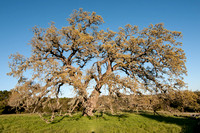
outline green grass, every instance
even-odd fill
[[[53,133],[82,133],[124,133],[146,133],[148,132],[157,133],[155,132],[162,133],[193,132],[197,123],[197,120],[190,119],[186,118],[180,118],[169,116],[155,116],[149,113],[143,113],[139,114],[133,113],[122,113],[124,114],[114,115],[106,114],[102,117],[95,116],[90,118],[88,117],[82,117],[80,113],[71,117],[57,118],[54,122],[50,124],[46,124],[45,122],[41,120],[39,116],[35,115],[28,114],[14,115],[0,115],[0,132],[5,133],[9,132],[13,132],[18,133],[16,132],[24,133],[28,132]]]

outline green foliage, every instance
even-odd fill
[[[0,101],[7,100],[9,98],[10,92],[6,90],[2,91],[0,91]]]
[[[196,91],[194,92],[197,96],[197,103],[200,104],[200,91]]]
[[[198,100],[199,98],[197,94],[193,92],[188,90],[183,90],[185,91],[173,91],[168,93],[167,98],[168,103],[169,101],[170,106],[177,109],[182,112],[199,112],[200,110],[200,103],[199,105]]]
[[[10,108],[7,104],[10,94],[10,92],[6,90],[2,91],[0,91],[0,114],[7,113],[9,113],[11,110],[11,106]]]
[[[102,118],[98,116],[100,115],[96,114],[92,117],[84,117],[79,113],[71,117],[57,118],[50,124],[47,124],[40,119],[37,115],[30,115],[26,114],[22,115],[4,115],[0,116],[0,132],[4,133],[5,132],[20,132],[18,133],[25,132],[47,132],[74,133],[80,132],[89,133],[93,132],[98,133],[109,133],[113,132],[122,133],[131,133],[138,132],[142,133],[151,132],[173,133],[184,132],[193,132],[194,129],[198,121],[192,119],[184,118],[179,118],[168,116],[155,116],[151,114],[147,113],[138,114],[130,113],[117,114],[117,115],[104,114]]]

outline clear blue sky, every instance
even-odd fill
[[[0,70],[0,90],[9,90],[13,88],[17,82],[17,80],[5,74],[9,72],[8,63],[8,57],[10,54],[18,52],[27,56],[30,55],[31,48],[27,44],[33,36],[31,28],[37,25],[41,27],[47,27],[49,22],[54,21],[59,29],[60,28],[68,24],[66,20],[74,9],[82,8],[87,11],[95,11],[104,18],[105,23],[102,28],[109,28],[115,31],[119,28],[117,27],[123,26],[126,24],[138,25],[141,29],[149,24],[164,23],[166,28],[172,30],[181,31],[183,34],[183,49],[185,50],[187,58],[187,62],[188,76],[184,78],[188,85],[190,90],[200,90],[200,45],[200,0],[126,0],[97,0],[99,1],[91,0],[69,0],[71,1],[63,0],[1,0],[0,3]]]

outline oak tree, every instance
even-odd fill
[[[70,22],[68,26],[57,29],[53,22],[47,29],[35,27],[33,29],[34,36],[30,43],[32,50],[31,56],[27,58],[19,54],[15,54],[11,55],[12,60],[10,63],[11,72],[8,74],[17,78],[29,87],[21,87],[19,93],[23,90],[30,91],[30,85],[34,82],[34,85],[40,86],[40,90],[38,87],[33,87],[31,93],[27,95],[26,99],[32,98],[36,96],[38,101],[33,102],[35,107],[44,103],[50,103],[52,98],[57,99],[57,108],[59,108],[59,95],[61,92],[61,87],[67,89],[71,85],[76,93],[76,96],[72,103],[71,113],[74,109],[74,108],[81,105],[83,108],[83,115],[92,116],[102,89],[108,90],[109,94],[118,96],[122,93],[143,94],[141,93],[151,92],[160,93],[165,92],[169,89],[180,88],[184,86],[183,76],[186,74],[186,69],[185,65],[186,59],[184,51],[181,47],[182,43],[178,41],[182,36],[181,32],[167,30],[162,23],[153,25],[152,23],[150,26],[139,31],[138,26],[133,26],[129,24],[119,28],[120,29],[116,32],[109,29],[105,30],[98,28],[103,22],[104,24],[103,18],[94,12],[90,13],[80,9],[77,11],[75,10],[67,21]],[[25,72],[29,70],[32,71],[30,79],[24,82]],[[88,92],[89,89],[93,89],[91,93]],[[18,88],[23,85],[22,84],[18,84]],[[37,92],[33,90],[37,88]]]

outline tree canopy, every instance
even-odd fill
[[[182,36],[181,32],[166,30],[163,23],[155,24],[156,25],[151,24],[146,28],[139,30],[138,26],[133,26],[129,24],[119,28],[119,30],[115,32],[109,29],[105,30],[99,28],[100,25],[104,23],[103,18],[94,12],[90,13],[81,9],[74,11],[68,20],[69,25],[61,28],[62,29],[57,29],[53,23],[47,28],[34,27],[33,30],[34,35],[29,45],[32,47],[32,55],[28,58],[18,53],[10,56],[12,60],[10,63],[11,72],[8,74],[19,79],[19,83],[14,91],[19,93],[23,92],[24,99],[34,99],[34,103],[35,107],[40,104],[49,103],[51,98],[55,98],[58,99],[55,109],[60,107],[58,98],[61,91],[61,87],[65,85],[72,86],[77,95],[73,103],[74,107],[81,103],[81,105],[84,109],[84,115],[88,115],[91,116],[103,88],[107,89],[110,95],[115,95],[119,96],[122,92],[135,94],[141,94],[145,92],[158,93],[163,93],[170,89],[179,88],[184,87],[185,84],[183,80],[184,75],[187,73],[185,64],[186,60],[185,53],[181,47],[182,43],[179,41]],[[23,73],[29,70],[32,72],[30,77],[25,77]],[[88,89],[93,88],[92,94],[88,93]],[[29,86],[33,84],[33,88]]]

